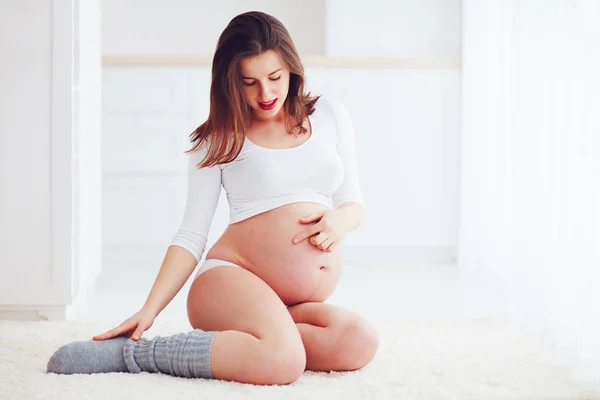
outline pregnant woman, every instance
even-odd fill
[[[259,12],[248,12],[234,18],[220,36],[213,61],[209,117],[190,135],[193,146],[189,151],[188,196],[183,220],[167,251],[156,280],[142,309],[119,326],[88,341],[74,342],[59,348],[48,361],[48,373],[154,372],[189,378],[211,378],[257,384],[288,384],[300,377],[304,370],[325,371],[343,371],[359,369],[373,360],[379,345],[378,335],[372,326],[356,313],[323,302],[332,294],[340,278],[341,260],[340,243],[346,234],[360,225],[364,211],[355,158],[353,130],[348,113],[342,106],[304,92],[304,71],[295,47],[285,27],[275,17]],[[230,222],[224,233],[209,250],[193,281],[188,295],[187,312],[193,331],[148,340],[141,337],[183,286],[201,260],[222,186],[225,190],[230,208]]]

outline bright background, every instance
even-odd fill
[[[594,373],[600,366],[600,297],[598,289],[600,271],[600,4],[594,0],[466,0],[374,1],[345,0],[278,1],[90,0],[0,0],[0,234],[0,318],[63,319],[89,295],[102,272],[119,269],[137,276],[141,265],[152,277],[182,216],[185,194],[185,157],[188,135],[207,115],[210,60],[219,34],[233,15],[255,8],[273,14],[287,25],[304,60],[309,90],[343,102],[350,109],[355,127],[360,175],[369,210],[365,224],[346,239],[345,253],[348,264],[364,268],[385,264],[420,273],[430,282],[444,279],[436,265],[448,265],[460,278],[460,294],[465,308],[476,315],[509,315],[540,335],[560,343],[582,372]],[[209,246],[227,225],[227,203],[222,197],[209,239]],[[389,287],[409,288],[400,276],[374,271]],[[434,306],[444,307],[431,291],[427,293]]]

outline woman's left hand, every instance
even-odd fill
[[[344,212],[337,209],[330,209],[328,210],[312,213],[298,220],[304,224],[315,223],[313,225],[294,238],[293,243],[297,244],[310,237],[310,243],[323,251],[329,252],[334,251],[341,241],[344,236],[349,232],[350,228],[347,223]]]

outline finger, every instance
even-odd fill
[[[316,213],[312,213],[306,216],[301,218],[300,221],[302,223],[308,223],[313,222],[318,220],[323,216],[323,212],[314,212]]]
[[[93,339],[96,340],[104,340],[109,339],[118,335],[117,330],[117,328],[110,330],[100,335],[95,336]]]
[[[320,232],[320,227],[318,224],[308,229],[303,233],[302,233],[295,238],[293,242],[298,243],[315,234],[319,232]]]
[[[321,243],[319,247],[324,251],[328,251],[328,248],[332,245],[333,241],[331,238],[327,238],[326,240]]]
[[[312,237],[311,236],[310,242],[314,245],[318,247],[328,238],[328,235],[322,232],[320,233]]]
[[[115,337],[124,333],[132,330],[136,328],[136,323],[133,321],[129,322],[126,322],[115,328],[106,332],[106,333],[96,336],[92,339],[97,340],[103,340]]]
[[[137,341],[138,340],[142,337],[143,333],[151,326],[149,325],[144,323],[143,325],[140,321],[140,323],[138,323],[137,327],[131,336],[132,339]]]
[[[138,325],[138,327],[135,332],[131,335],[131,338],[136,341],[138,341],[141,337],[144,331],[146,330],[142,328],[142,327]]]
[[[91,339],[96,340],[104,340],[110,338],[112,334],[112,330],[111,330],[95,336]]]

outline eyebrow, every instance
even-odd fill
[[[267,75],[269,76],[274,74],[282,70],[282,68],[281,68],[277,70],[272,72],[269,74]],[[254,79],[256,78],[248,77],[244,77],[242,76],[243,79]]]

